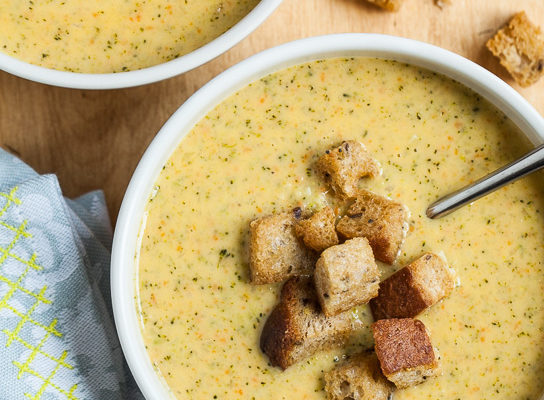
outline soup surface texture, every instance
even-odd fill
[[[475,399],[537,400],[544,387],[544,275],[541,268],[544,257],[544,201],[541,176],[532,176],[504,188],[447,217],[433,221],[424,216],[425,207],[436,198],[475,179],[522,154],[528,147],[516,128],[504,115],[475,93],[445,77],[415,67],[384,60],[357,58],[324,60],[295,66],[262,78],[229,97],[206,115],[183,140],[164,166],[148,204],[142,226],[137,298],[145,343],[151,359],[178,399],[325,399],[323,372],[333,368],[346,355],[372,346],[371,319],[367,305],[352,311],[360,326],[348,347],[320,353],[283,371],[270,366],[258,346],[260,332],[267,317],[277,301],[280,285],[253,286],[249,283],[246,249],[249,220],[297,206],[317,208],[336,202],[312,169],[312,164],[327,149],[347,138],[362,141],[383,166],[383,176],[361,181],[361,186],[405,203],[411,211],[409,235],[394,266],[380,265],[384,278],[426,251],[443,252],[458,275],[459,284],[451,296],[420,315],[442,357],[443,374],[421,385],[395,393],[395,400]]]
[[[53,69],[86,73],[108,73],[140,69],[165,62],[186,54],[200,47],[221,35],[246,15],[258,4],[260,0],[186,0],[182,1],[160,0],[41,0],[37,1],[3,0],[0,4],[0,51],[27,62]]]

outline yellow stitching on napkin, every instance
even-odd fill
[[[21,202],[17,197],[16,199],[15,195],[17,188],[16,186],[9,194],[1,193],[0,191],[0,196],[7,200],[4,205],[0,211],[0,219],[3,215],[13,203],[20,206]],[[21,230],[8,224],[0,220],[0,225],[8,229],[17,232]],[[31,237],[32,235],[26,232],[19,232],[25,237]]]
[[[24,395],[28,398],[34,400],[40,400],[41,396],[47,387],[50,386],[57,390],[60,393],[65,395],[67,399],[72,400],[77,400],[79,399],[72,394],[77,388],[77,384],[72,386],[69,391],[65,391],[57,385],[51,382],[51,380],[59,369],[62,364],[57,364],[57,365],[48,377],[46,378],[40,374],[36,371],[30,368],[25,369],[24,371],[38,378],[44,382],[38,393],[34,396],[27,393]],[[21,369],[24,369],[24,365],[14,360],[14,365]],[[63,352],[61,359],[65,357],[67,353]]]
[[[3,197],[7,199],[6,206],[4,212],[11,204],[9,203],[16,203],[14,204],[19,205],[21,204],[21,200],[16,197],[15,194],[18,189],[18,187],[14,187],[10,192],[9,194],[4,193],[0,192],[0,197]],[[2,212],[0,212],[0,217],[2,214]]]
[[[51,304],[51,301],[43,296],[44,292],[48,288],[45,286],[41,289],[39,293],[35,293],[21,286],[22,279],[27,275],[29,266],[20,276],[16,282],[13,281],[1,275],[0,276],[0,282],[4,282],[10,287],[10,291],[15,292],[17,289],[43,303],[47,304]]]
[[[58,364],[60,364],[65,367],[69,369],[73,369],[74,367],[64,361],[64,358],[57,358],[53,357],[45,352],[41,350],[41,346],[45,343],[45,340],[51,335],[45,335],[41,342],[39,346],[35,347],[23,339],[17,336],[14,339],[20,343],[28,349],[34,352],[36,352]],[[31,354],[32,359],[36,356]]]
[[[14,226],[1,219],[10,207],[20,205],[22,201],[16,197],[17,187],[9,193],[0,193],[0,200],[4,200],[4,204],[0,209],[0,226],[15,233],[14,237],[7,247],[0,247],[0,270],[9,258],[27,266],[15,281],[0,273],[0,284],[4,283],[10,288],[0,301],[0,310],[5,309],[9,310],[20,319],[13,332],[7,329],[1,330],[7,337],[6,348],[15,342],[20,344],[32,352],[23,363],[16,361],[11,362],[19,369],[18,380],[26,373],[35,376],[43,382],[35,396],[25,392],[26,397],[33,400],[39,400],[48,388],[52,388],[70,400],[78,400],[74,393],[77,388],[77,383],[67,391],[51,381],[62,367],[73,370],[73,366],[65,361],[68,353],[64,350],[60,357],[56,357],[43,350],[43,346],[51,336],[62,337],[61,333],[55,328],[58,320],[54,319],[47,326],[31,317],[40,304],[49,305],[53,302],[44,296],[48,286],[43,286],[41,290],[37,293],[24,287],[24,281],[29,272],[42,270],[44,268],[36,263],[37,256],[35,252],[27,261],[13,253],[13,250],[18,243],[25,238],[31,238],[32,234],[27,231],[27,220],[18,226]],[[45,334],[37,345],[33,345],[19,336],[20,332],[27,323],[43,329]],[[26,312],[22,312],[7,302],[17,293],[29,296],[35,300],[33,305]],[[32,368],[31,365],[38,354],[54,362],[55,366],[47,377]]]

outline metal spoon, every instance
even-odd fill
[[[426,215],[430,218],[439,218],[449,214],[457,209],[482,197],[510,183],[544,167],[544,146],[543,144],[519,159],[495,171],[473,183],[458,190],[438,200],[429,206],[426,211]]]

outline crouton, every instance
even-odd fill
[[[356,305],[365,304],[371,299],[378,296],[380,272],[376,264],[372,250],[366,238],[355,238],[347,241],[343,244],[334,246],[327,249],[322,253],[316,264],[314,279],[319,300],[323,311],[328,317],[350,309]]]
[[[328,396],[328,400],[388,400],[394,390],[394,386],[384,377],[379,365],[377,357],[374,353],[362,353],[352,356],[345,362],[324,375],[325,385],[325,390]]]
[[[259,218],[250,222],[250,244],[249,248],[250,258],[250,272],[251,282],[255,284],[263,284],[280,282],[296,275],[312,275],[317,255],[309,249],[295,236],[295,225],[297,220],[302,217],[302,210],[296,207],[293,211]]]
[[[390,318],[405,318],[414,317],[447,296],[454,290],[455,278],[454,272],[443,258],[433,253],[427,253],[405,267],[401,269],[380,284],[378,297],[371,300],[370,305],[375,320]]]
[[[344,142],[338,147],[326,151],[326,153],[319,158],[316,164],[316,170],[322,177],[332,188],[337,195],[341,197],[352,197],[356,192],[358,187],[358,183],[361,178],[367,176],[373,177],[380,175],[380,166],[371,156],[362,143],[351,140]]]
[[[366,190],[361,190],[358,194],[355,201],[349,208],[346,215],[339,222],[337,226],[337,231],[344,237],[348,239],[356,237],[366,237],[368,240],[373,250],[375,258],[386,263],[391,264],[395,261],[404,240],[407,228],[407,220],[409,216],[408,210],[401,204],[378,195]]]
[[[369,2],[389,11],[398,11],[400,8],[402,1],[403,0],[366,0]]]
[[[332,209],[328,206],[313,214],[310,218],[297,221],[295,227],[295,231],[298,237],[301,238],[306,246],[318,252],[321,252],[326,249],[339,243],[338,237],[335,228],[336,215]]]
[[[426,328],[421,321],[409,318],[405,319],[387,319],[378,321],[371,325],[375,342],[375,349],[382,371],[389,381],[393,382],[398,389],[405,388],[423,383],[426,379],[441,374],[437,353],[433,347]]]
[[[342,313],[332,317],[325,316],[321,311],[315,290],[312,278],[308,277],[292,277],[283,286],[280,297],[280,301],[269,316],[264,326],[260,340],[260,346],[263,352],[269,357],[271,364],[285,369],[294,364],[312,355],[318,351],[344,345],[349,338],[352,331],[357,328],[357,322],[350,312]]]
[[[487,48],[497,57],[500,59],[500,63],[505,67],[519,85],[526,87],[531,85],[540,79],[544,73],[544,38],[540,28],[531,23],[524,12],[520,12],[513,17],[506,26],[499,30],[494,37],[489,40],[486,44]]]

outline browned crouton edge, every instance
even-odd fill
[[[271,364],[285,369],[297,362],[312,355],[317,351],[345,344],[355,326],[351,313],[347,312],[331,317],[326,317],[321,311],[317,298],[312,278],[308,277],[292,277],[284,285],[281,292],[279,303],[269,316],[262,331],[260,342],[260,346],[263,352],[269,356]]]

